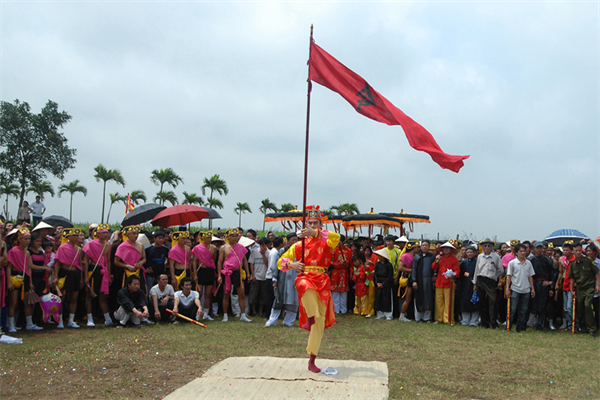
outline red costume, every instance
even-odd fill
[[[338,292],[348,292],[349,274],[352,269],[352,251],[348,248],[344,246],[340,247],[338,245],[333,252],[332,263],[333,268],[331,272],[331,291]]]

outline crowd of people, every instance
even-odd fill
[[[208,323],[217,319],[227,323],[232,316],[246,322],[263,318],[265,326],[275,326],[281,319],[284,326],[291,326],[302,314],[296,280],[305,271],[285,267],[295,261],[294,245],[299,239],[296,232],[277,237],[272,231],[260,239],[253,229],[234,228],[225,232],[174,230],[165,228],[150,232],[133,225],[112,232],[107,224],[93,224],[86,230],[53,226],[37,220],[35,226],[1,221],[0,264],[0,305],[2,309],[2,328],[12,333],[20,329],[39,330],[49,326],[76,329],[83,323],[90,327],[98,324],[121,327],[157,323],[180,323],[192,320]],[[327,259],[319,260],[329,278],[334,314],[350,313],[367,318],[476,326],[490,328],[523,331],[529,327],[539,330],[586,332],[594,337],[600,326],[600,259],[595,242],[565,242],[558,248],[547,242],[510,240],[504,244],[485,239],[480,242],[451,240],[440,242],[426,240],[414,241],[392,235],[353,239],[341,236]]]

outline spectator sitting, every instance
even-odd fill
[[[173,312],[189,318],[195,319],[198,321],[203,317],[203,310],[200,302],[199,293],[196,291],[191,290],[192,286],[192,280],[189,278],[183,278],[180,283],[181,290],[174,293],[174,301]],[[177,319],[174,323],[180,323]]]
[[[117,301],[120,306],[118,310],[114,314],[115,318],[119,321],[121,327],[125,327],[130,318],[135,327],[140,327],[140,320],[143,318],[148,318],[149,314],[145,299],[145,293],[140,288],[140,278],[136,275],[130,275],[126,281],[126,286],[119,290],[117,296]]]
[[[154,317],[156,321],[162,320],[169,321],[169,313],[165,310],[174,308],[174,295],[175,293],[173,287],[168,282],[168,275],[164,273],[159,275],[158,283],[150,289],[150,312]]]

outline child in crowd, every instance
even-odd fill
[[[369,316],[369,303],[368,299],[369,291],[369,281],[367,277],[367,270],[365,266],[365,256],[360,252],[356,252],[356,254],[353,258],[354,272],[352,276],[353,281],[356,283],[355,288],[355,303],[354,314],[365,316]]]

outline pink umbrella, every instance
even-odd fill
[[[170,207],[163,210],[154,217],[151,222],[153,226],[159,226],[163,227],[178,226],[189,224],[189,223],[199,221],[209,216],[209,212],[205,209],[195,205],[183,204]]]

